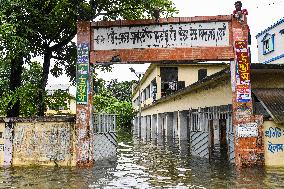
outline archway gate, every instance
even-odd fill
[[[158,21],[152,20],[127,20],[111,21],[89,22],[78,22],[77,44],[78,48],[77,73],[77,114],[76,129],[78,138],[76,155],[78,165],[93,165],[93,150],[91,149],[92,131],[92,98],[93,94],[92,81],[92,70],[93,65],[113,62],[126,63],[142,63],[149,62],[170,63],[209,61],[231,61],[232,100],[233,108],[233,123],[235,130],[235,155],[236,159],[235,164],[240,165],[255,164],[262,161],[263,147],[258,145],[257,142],[261,137],[261,132],[260,128],[262,121],[260,116],[252,116],[252,106],[250,82],[250,64],[248,42],[248,27],[245,16],[243,20],[239,20],[232,15],[223,15],[219,16],[205,16],[159,19]]]

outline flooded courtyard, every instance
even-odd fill
[[[216,157],[210,160],[190,155],[187,142],[185,141],[158,139],[151,141],[144,141],[137,138],[128,133],[121,133],[119,137],[117,156],[113,158],[97,162],[94,168],[40,167],[22,167],[0,168],[0,188],[39,188],[43,189],[48,188],[284,188],[284,169],[254,167],[252,168],[246,168],[239,171],[225,159]]]

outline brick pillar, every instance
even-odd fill
[[[77,104],[76,109],[76,123],[77,141],[76,154],[77,162],[76,160],[78,166],[91,166],[94,164],[93,151],[92,137],[93,117],[92,111],[93,107],[92,100],[93,93],[92,80],[92,69],[90,63],[89,53],[91,48],[91,29],[90,22],[78,22],[77,27],[77,67],[76,80],[77,84],[76,101]]]
[[[251,83],[250,78],[250,57],[248,45],[248,34],[249,30],[245,17],[244,22],[239,22],[236,18],[232,17],[232,36],[231,43],[234,47],[235,55],[235,60],[231,62],[231,78],[232,90],[233,120],[233,125],[235,132],[235,162],[238,167],[251,165],[258,164],[263,164],[264,160],[263,155],[262,134],[261,133],[262,117],[252,115]]]

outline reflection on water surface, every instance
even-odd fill
[[[22,167],[0,168],[0,188],[38,188],[42,189],[49,188],[55,189],[58,188],[218,188],[284,188],[284,169],[264,169],[256,167],[252,168],[247,168],[239,171],[226,161],[219,159],[211,160],[190,156],[186,142],[180,142],[171,140],[165,141],[163,140],[143,142],[135,138],[129,140],[129,138],[121,137],[124,140],[119,143],[117,157],[100,162],[97,162],[95,168],[84,168],[38,167]]]

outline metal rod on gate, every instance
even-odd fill
[[[110,130],[111,120],[110,119],[111,115],[108,115],[107,118],[107,132],[111,131]]]
[[[109,115],[105,115],[106,117],[106,125],[105,130],[106,128],[105,132],[108,132],[109,120],[108,121]]]
[[[114,133],[116,130],[116,115],[114,115]]]
[[[99,120],[99,132],[102,132],[102,127],[101,118],[101,114],[98,114]]]
[[[105,133],[105,121],[106,123],[105,118],[105,114],[102,114],[102,132]]]

